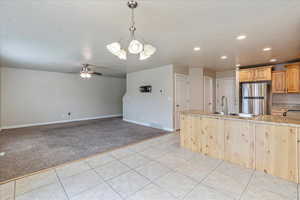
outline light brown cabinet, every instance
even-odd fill
[[[272,76],[272,70],[271,72],[272,66],[267,66],[269,67],[262,67],[246,69],[240,69],[239,72],[239,78],[240,82],[245,82],[262,81],[266,81],[271,80]]]
[[[300,66],[297,62],[297,64],[292,64],[284,66],[287,68],[286,77],[287,92],[290,93],[300,93]]]
[[[272,76],[271,75],[272,71],[272,67],[258,67],[260,68],[255,68],[255,81],[266,81],[271,80]]]
[[[287,125],[279,125],[267,123],[262,123],[253,121],[232,119],[219,117],[219,118],[188,114],[181,115],[181,128],[180,132],[181,146],[189,149],[193,151],[202,153],[209,156],[231,162],[247,168],[255,169],[291,181],[299,183],[300,165],[297,164],[300,160],[300,128]]]
[[[225,133],[225,147],[224,160],[234,163],[247,168],[254,168],[254,133],[252,130],[253,126],[248,122],[237,120],[226,120],[225,123],[224,127]]]
[[[255,124],[255,159],[255,169],[259,170],[272,175],[286,179],[291,181],[298,182],[297,149],[297,128],[285,126],[275,126],[259,124]]]
[[[287,92],[286,81],[286,72],[284,71],[273,71],[272,74],[272,93],[285,93]]]
[[[199,152],[212,157],[220,159],[224,159],[224,135],[223,131],[224,127],[224,120],[215,119],[211,118],[205,118],[193,116],[181,115],[181,129],[180,133],[181,137],[181,146],[184,146],[194,152]]]
[[[224,157],[224,132],[223,134],[224,128],[224,120],[209,118],[201,118],[200,122],[201,124],[200,129],[201,131],[199,140],[200,142],[200,152],[211,157],[219,159],[223,159]]]
[[[240,82],[249,82],[254,81],[254,79],[255,71],[251,69],[243,69],[239,71],[239,76]]]

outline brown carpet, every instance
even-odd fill
[[[0,152],[6,152],[5,156],[0,156],[0,182],[28,174],[82,158],[140,141],[150,138],[168,133],[168,132],[157,129],[142,126],[126,122],[119,118],[111,118],[107,119],[93,120],[43,126],[35,127],[4,130],[0,133]]]

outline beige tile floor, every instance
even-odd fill
[[[258,172],[240,167],[223,161],[207,157],[200,154],[194,153],[179,147],[179,134],[171,134],[149,140],[127,147],[103,154],[98,155],[76,162],[45,171],[37,174],[4,184],[0,185],[0,200],[180,200],[272,200],[296,200],[298,197],[298,189],[296,184]]]

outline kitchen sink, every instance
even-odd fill
[[[226,116],[235,116],[245,118],[251,118],[255,116],[253,114],[239,113],[231,113]],[[223,112],[215,112],[212,114],[219,115],[225,116],[225,113]]]

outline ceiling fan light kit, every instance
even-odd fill
[[[84,79],[88,79],[91,78],[91,73],[92,73],[90,69],[89,70],[88,65],[83,65],[83,66],[80,73],[80,77]]]
[[[120,59],[123,60],[127,60],[127,54],[128,52],[132,54],[139,54],[139,58],[140,60],[144,60],[150,57],[156,52],[156,48],[153,46],[149,44],[144,44],[137,40],[135,36],[136,26],[135,28],[134,14],[134,10],[138,5],[137,1],[131,0],[132,1],[128,1],[127,5],[131,10],[131,25],[129,29],[131,38],[130,37],[131,42],[129,44],[127,49],[128,51],[127,53],[126,49],[122,48],[120,42],[114,42],[106,46],[109,52],[116,56]]]

